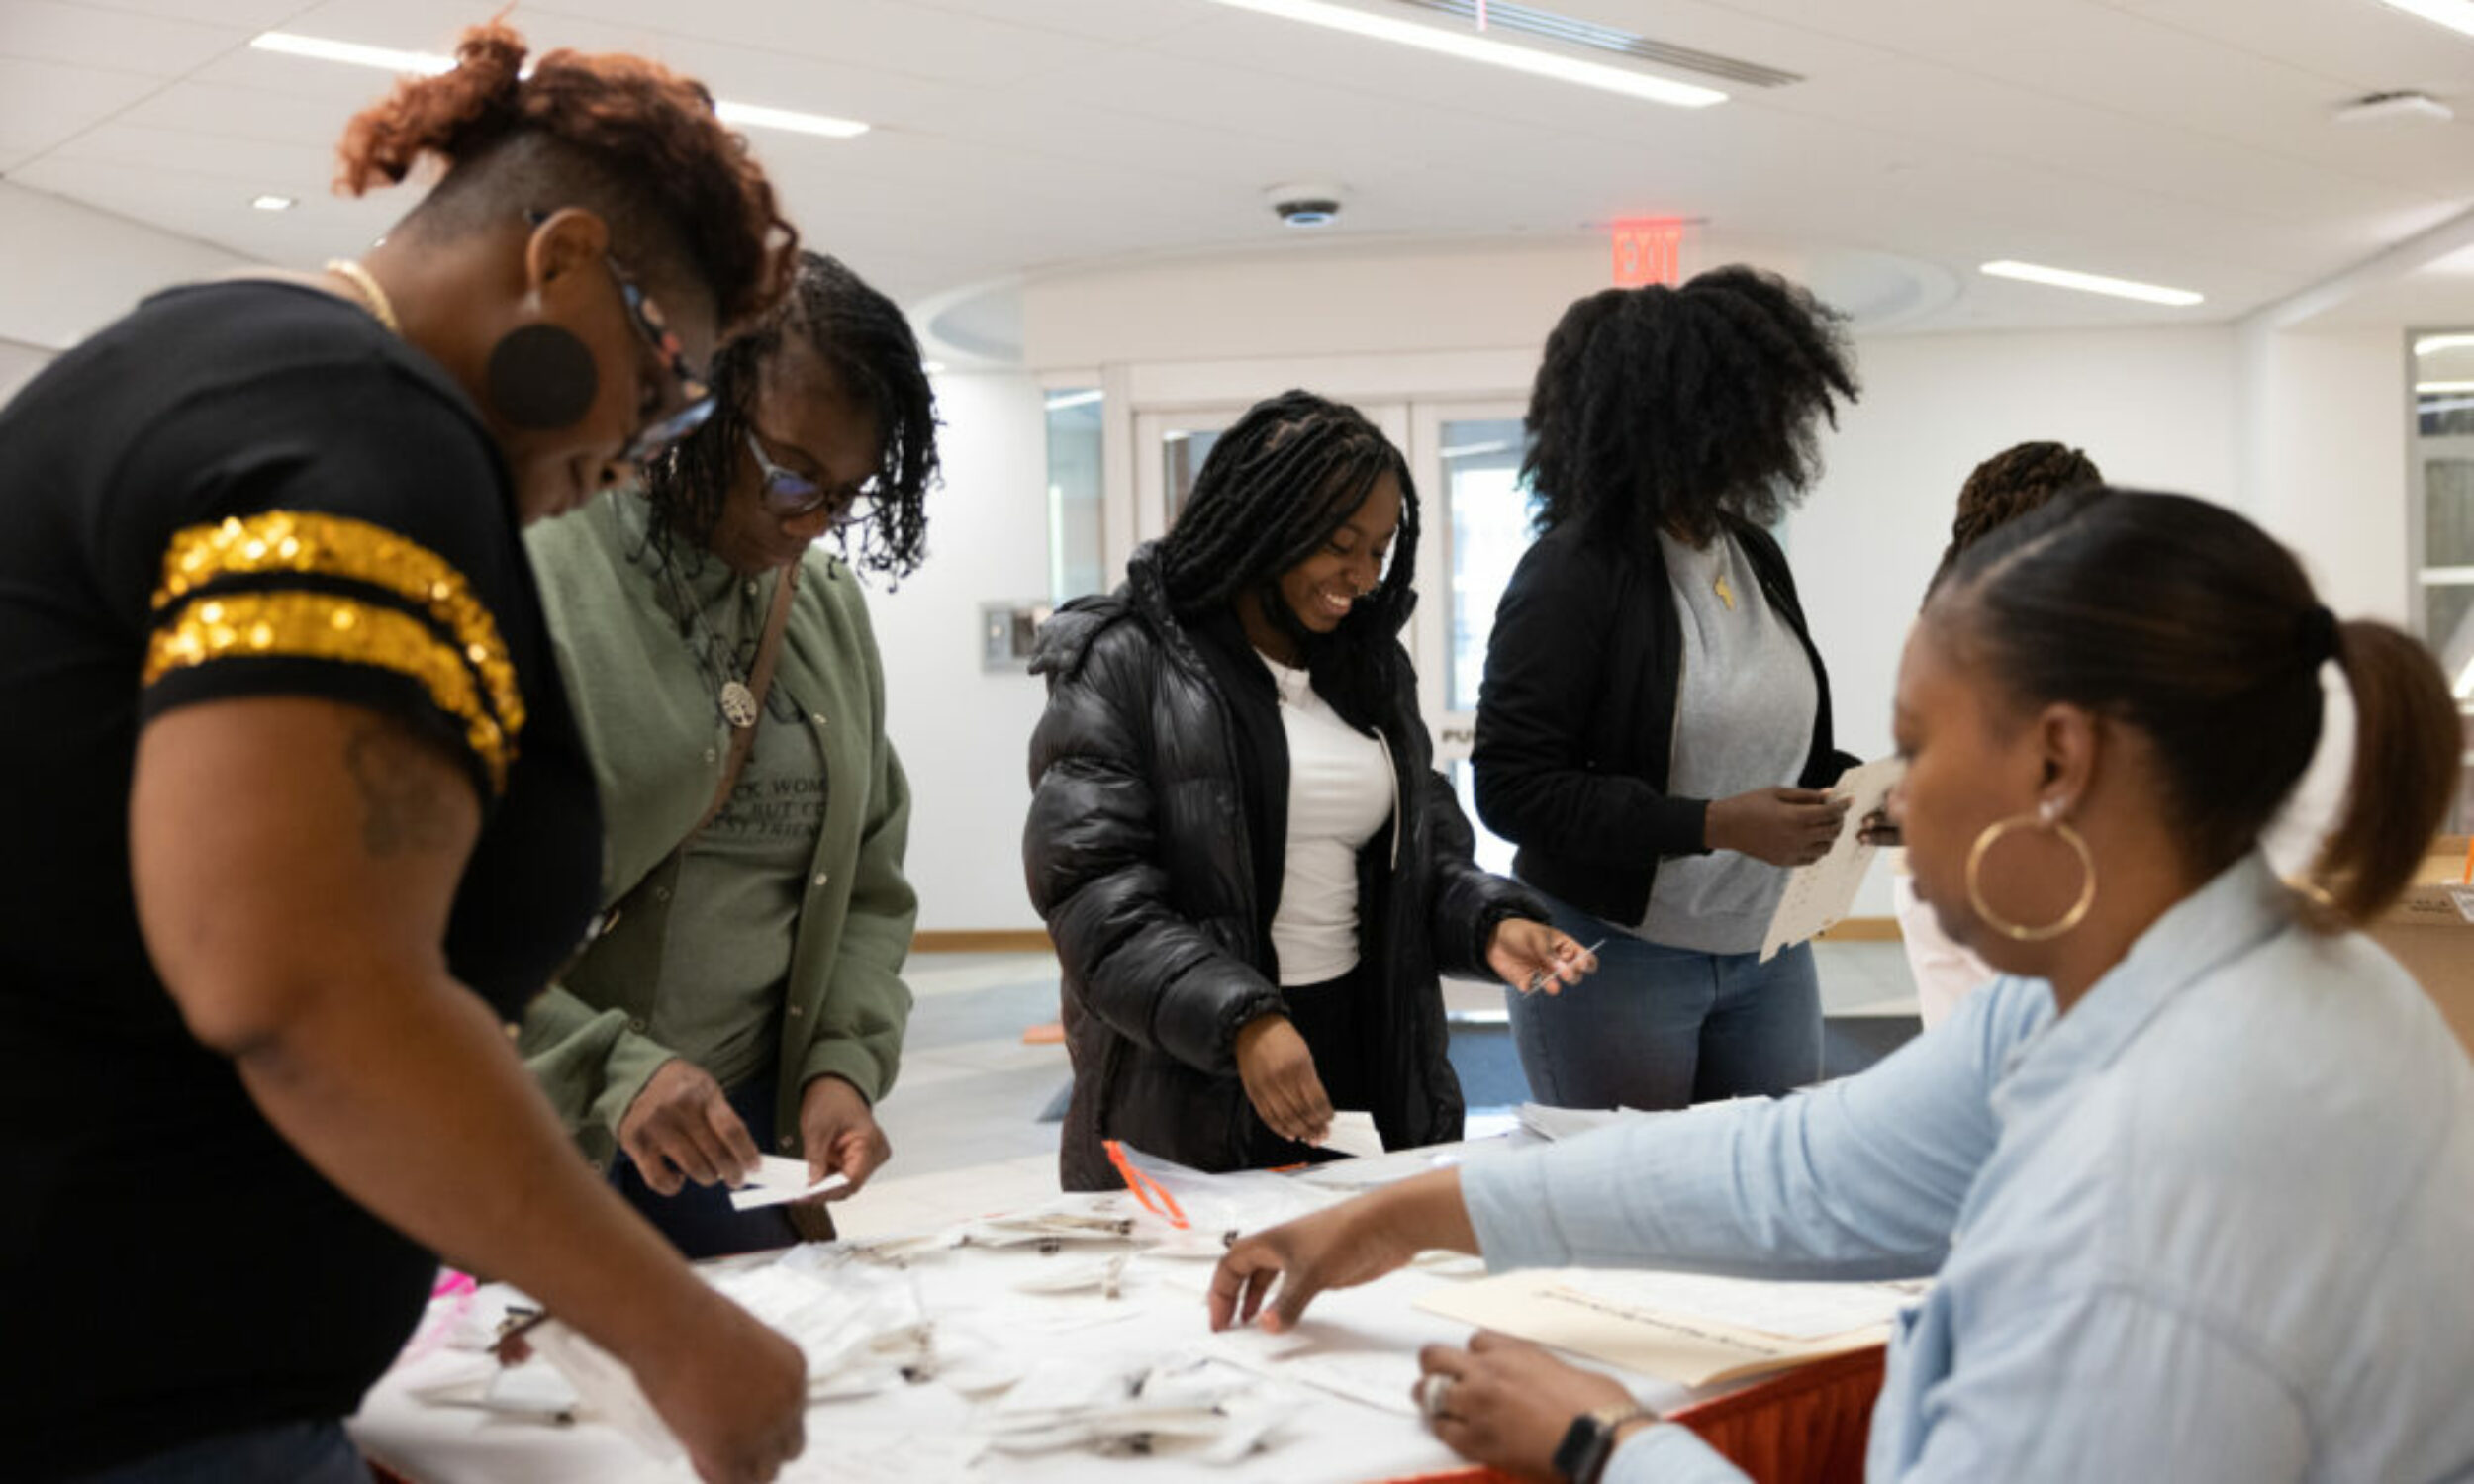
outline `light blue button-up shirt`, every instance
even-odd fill
[[[1773,1278],[1939,1277],[1896,1329],[1871,1434],[1867,1477],[1888,1480],[2474,1480],[2474,1067],[2419,986],[2366,939],[2316,935],[2292,920],[2290,895],[2255,855],[2174,907],[2063,1017],[2042,981],[2004,979],[1969,997],[1951,1020],[1861,1074],[1789,1099],[1633,1122],[1530,1156],[1468,1165],[1462,1189],[1491,1267],[1628,1265]],[[1658,1425],[1627,1442],[1606,1475],[1621,1484],[1743,1477],[1684,1428]]]

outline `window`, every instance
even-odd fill
[[[1046,394],[1046,438],[1050,596],[1056,604],[1101,591],[1105,583],[1102,555],[1102,392],[1090,388],[1058,388]]]
[[[1517,479],[1526,446],[1519,418],[1453,419],[1443,420],[1440,433],[1441,503],[1449,520],[1448,711],[1475,711],[1488,640],[1500,597],[1531,540],[1532,501]]]
[[[1163,528],[1174,526],[1191,496],[1197,477],[1224,428],[1180,427],[1162,433],[1163,484],[1164,494]]]
[[[2414,604],[2420,633],[2437,656],[2467,722],[2466,781],[2444,829],[2457,835],[2474,831],[2474,331],[2421,333],[2415,336],[2413,362],[2416,433],[2412,460],[2412,527],[2415,575]]]

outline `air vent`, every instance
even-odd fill
[[[1762,88],[1783,86],[1804,80],[1800,75],[1755,63],[1652,40],[1630,33],[1528,6],[1484,0],[1482,7],[1487,30],[1514,33],[1678,70]],[[1447,15],[1475,24],[1481,8],[1480,0],[1391,0],[1394,4]]]

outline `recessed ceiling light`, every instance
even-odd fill
[[[2474,380],[2438,380],[2434,381],[2417,381],[2414,390],[2421,395],[2474,393]]]
[[[249,45],[256,49],[374,68],[402,74],[436,75],[452,70],[456,64],[453,56],[364,45],[272,30],[255,36]],[[715,114],[722,121],[737,127],[768,129],[841,139],[852,138],[869,132],[870,125],[859,121],[716,99]]]
[[[1700,108],[1728,100],[1724,92],[1636,71],[1502,43],[1481,36],[1421,25],[1321,0],[1216,0],[1223,5],[1465,59],[1677,107]]]
[[[2036,283],[2053,287],[2184,308],[2202,303],[2205,296],[2195,292],[2075,271],[2008,260],[1982,263],[1979,271],[1987,275]]]
[[[251,205],[254,209],[266,212],[280,212],[290,210],[297,204],[295,199],[287,196],[271,194],[261,194],[252,199]]]
[[[2455,332],[2429,335],[2419,337],[2414,344],[2414,352],[2418,357],[2451,349],[2474,347],[2474,333]]]
[[[2469,36],[2474,36],[2474,0],[2382,0],[2390,7]]]

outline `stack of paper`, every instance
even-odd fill
[[[1918,1291],[1914,1284],[1774,1282],[1645,1271],[1576,1270],[1522,1272],[1429,1292],[1417,1302],[1420,1309],[1695,1388],[1869,1346],[1886,1339],[1888,1324]]]

